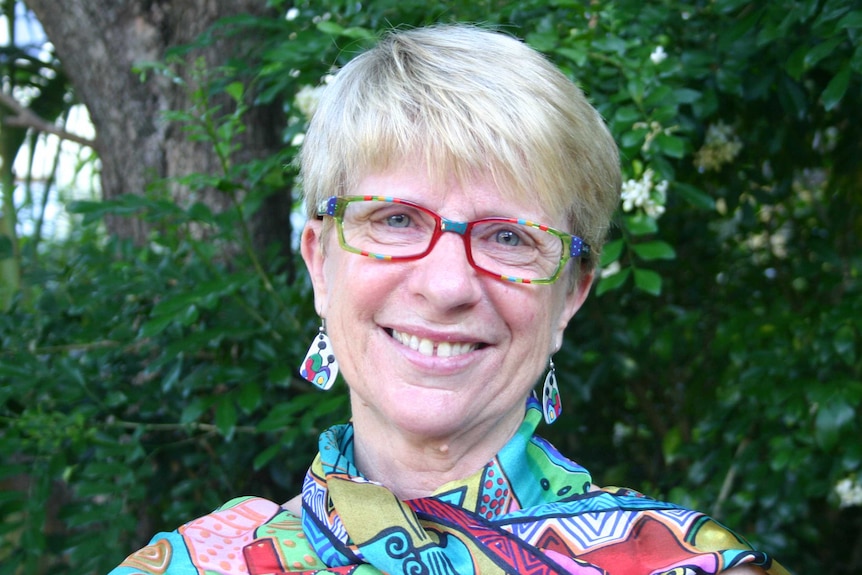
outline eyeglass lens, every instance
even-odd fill
[[[559,237],[540,228],[503,218],[491,218],[471,222],[465,245],[470,252],[475,265],[492,274],[530,280],[546,279],[553,276],[559,265],[563,254],[563,242]],[[400,203],[378,200],[364,200],[348,202],[340,219],[345,243],[352,249],[378,256],[390,256],[396,258],[406,258],[424,255],[429,249],[440,227],[440,217],[429,211]]]

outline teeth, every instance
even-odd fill
[[[476,344],[465,342],[435,342],[429,339],[420,338],[415,335],[409,335],[393,330],[392,335],[394,339],[426,356],[451,357],[457,356],[471,351],[476,348]]]
[[[427,339],[419,339],[418,351],[424,355],[430,356],[434,354],[434,346],[433,342]],[[413,346],[413,342],[417,339],[415,336],[411,338],[411,347]]]

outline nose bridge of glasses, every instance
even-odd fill
[[[433,236],[427,249],[426,256],[433,250],[445,232],[454,232],[462,240],[464,252],[467,261],[471,267],[484,271],[479,268],[474,260],[471,250],[470,236],[468,233],[470,226],[470,222],[461,222],[447,219],[437,215],[439,222],[439,228]]]
[[[446,219],[441,217],[440,228],[442,232],[453,232],[459,235],[464,236],[466,232],[468,224],[467,222],[459,222]]]

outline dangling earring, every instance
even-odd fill
[[[321,319],[321,324],[318,335],[314,339],[300,367],[300,376],[324,391],[329,390],[334,383],[338,372],[338,364],[332,351],[332,344],[326,333],[325,326],[325,319]]]
[[[544,381],[543,391],[542,406],[543,414],[545,422],[550,425],[559,417],[562,411],[561,398],[556,379],[555,372],[555,367],[552,358],[549,358],[549,370]]]

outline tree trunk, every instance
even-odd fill
[[[188,140],[180,126],[168,124],[162,117],[164,111],[189,109],[188,95],[183,88],[156,74],[149,74],[145,82],[131,70],[136,63],[163,61],[167,48],[190,43],[220,18],[240,14],[264,14],[264,0],[62,0],[25,0],[39,19],[82,103],[87,106],[97,134],[96,143],[101,163],[101,181],[103,196],[107,200],[122,194],[142,194],[150,183],[159,178],[181,176],[194,172],[220,173],[218,162],[209,145]],[[270,156],[281,146],[279,135],[284,122],[276,106],[251,110],[245,118],[246,130],[241,136],[241,161]],[[259,246],[279,240],[286,251],[290,249],[290,192],[286,192],[271,197],[252,224],[255,241]],[[221,65],[241,51],[243,42],[254,41],[231,36],[190,53],[189,60],[203,56],[208,67]],[[148,231],[143,221],[129,218],[113,218],[108,223],[109,232],[141,242],[145,239]],[[228,200],[222,193],[212,190],[195,199],[204,201],[216,212],[225,207]],[[192,72],[189,65],[182,73]]]

